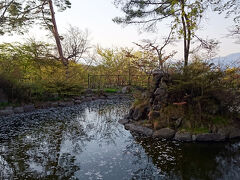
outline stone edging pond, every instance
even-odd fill
[[[177,141],[190,142],[218,142],[225,141],[231,139],[240,139],[240,129],[232,126],[227,127],[220,129],[219,129],[217,133],[206,133],[194,134],[190,132],[175,131],[175,130],[168,128],[163,128],[158,130],[154,130],[148,127],[147,127],[140,125],[133,121],[128,119],[123,119],[118,121],[125,126],[125,129],[130,130],[130,131],[141,135],[158,139],[177,140]]]
[[[90,94],[88,95],[82,96],[71,99],[65,101],[47,102],[43,102],[32,104],[27,104],[17,107],[13,107],[11,106],[3,108],[5,109],[0,110],[0,117],[3,116],[10,116],[10,115],[26,113],[33,112],[40,109],[44,109],[62,107],[70,107],[76,105],[78,105],[84,102],[87,102],[99,99],[111,99],[120,98],[129,98],[129,95],[125,94],[116,94],[118,95],[112,94],[105,94],[101,96],[93,95],[94,94]]]

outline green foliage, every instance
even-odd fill
[[[132,106],[135,107],[136,107],[140,105],[144,102],[142,99],[135,99]]]
[[[0,103],[0,109],[4,109],[5,107],[9,106],[9,103],[5,102],[7,103]]]
[[[69,96],[79,95],[85,85],[84,82],[86,82],[87,73],[84,69],[83,65],[72,62],[69,63],[68,72],[68,78],[65,74],[66,70],[62,63],[50,56],[52,50],[52,46],[48,44],[40,42],[35,42],[34,41],[24,44],[17,43],[13,44],[6,43],[0,45],[0,69],[1,81],[0,83],[2,88],[6,89],[6,91],[11,100],[17,99],[19,101],[28,101],[45,100],[53,98],[56,96],[64,97]]]
[[[147,100],[148,101],[147,97],[144,97],[144,95],[143,91],[135,89],[133,93],[134,98],[133,107],[136,107],[141,105],[142,104],[146,104]]]
[[[154,31],[157,23],[162,21],[165,19],[171,19],[171,30],[175,30],[175,35],[176,33],[178,38],[183,38],[184,42],[184,61],[185,61],[184,65],[187,66],[188,64],[188,59],[190,52],[190,45],[191,41],[195,34],[195,31],[199,28],[199,23],[204,13],[208,7],[208,3],[206,3],[202,0],[183,0],[179,1],[175,0],[157,0],[153,1],[145,0],[138,0],[134,1],[130,0],[115,0],[116,6],[120,5],[123,12],[125,16],[123,17],[116,17],[113,21],[117,23],[128,24],[143,24],[143,29],[150,30]]]
[[[177,119],[183,117],[185,112],[184,113],[184,108],[182,106],[172,105],[168,105],[168,106],[161,108],[160,115],[161,120],[168,121],[172,118]]]
[[[218,11],[216,12],[221,13],[225,12],[227,18],[232,16],[234,17],[233,20],[237,23],[239,24],[240,20],[240,16],[239,15],[240,13],[239,0],[210,0],[209,3],[211,3],[213,5],[214,9],[214,11]]]
[[[145,0],[139,0],[135,1],[127,0],[126,1],[120,0],[115,0],[115,5],[121,5],[121,10],[125,13],[125,17],[116,17],[113,22],[120,23],[129,24],[136,23],[145,24],[148,26],[145,28],[149,29],[153,28],[155,24],[162,20],[166,18],[173,18],[174,28],[178,29],[178,33],[182,36],[184,31],[183,27],[178,28],[182,21],[182,17],[186,16],[188,17],[184,20],[188,20],[189,31],[192,31],[197,28],[197,24],[200,17],[201,18],[205,9],[206,9],[205,5],[202,0],[191,1],[187,0],[188,1],[164,0],[151,1]]]
[[[240,80],[239,82],[240,73],[239,68],[229,68],[225,70],[221,69],[218,67],[208,63],[200,61],[194,61],[186,67],[180,66],[172,73],[172,84],[168,87],[169,99],[168,103],[171,108],[171,104],[185,102],[185,111],[184,118],[186,122],[192,125],[185,125],[193,128],[203,126],[201,125],[207,126],[211,124],[221,124],[223,125],[231,122],[231,119],[235,119],[238,113],[237,109],[240,105],[240,85]]]
[[[99,56],[100,61],[98,62],[99,64],[98,68],[99,74],[119,75],[124,75],[128,74],[130,68],[133,74],[134,71],[134,68],[130,67],[132,59],[133,58],[127,57],[127,52],[131,51],[133,51],[126,48],[127,49],[117,49],[119,48],[111,49],[106,49],[99,47],[97,47],[97,53]]]
[[[118,91],[118,89],[108,88],[106,88],[105,87],[104,92],[109,93],[117,93]]]
[[[230,121],[222,116],[213,116],[211,119],[212,123],[215,125],[227,125],[229,122]]]
[[[182,132],[189,132],[193,134],[198,134],[209,133],[209,129],[205,127],[200,127],[196,128],[186,128],[179,130]]]
[[[27,28],[33,24],[35,23],[39,24],[49,27],[51,20],[50,11],[49,6],[47,1],[39,0],[24,0],[26,1],[18,0],[11,1],[9,0],[0,0],[0,35],[3,35],[5,33],[11,33],[15,31],[19,33],[23,33],[28,30]],[[66,9],[71,7],[71,4],[69,0],[54,0],[54,3],[56,7],[58,7],[59,12],[60,11],[64,11]]]

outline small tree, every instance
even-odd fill
[[[88,54],[90,49],[91,49],[88,30],[83,31],[78,28],[79,27],[74,27],[70,25],[65,34],[63,34],[63,41],[62,39],[64,57],[65,57],[69,60],[74,61],[75,63],[79,61],[79,60],[83,58],[85,57],[83,56]],[[86,56],[85,58],[87,58]]]
[[[213,6],[213,10],[216,11],[221,14],[222,13],[226,13],[226,15],[225,17],[227,18],[231,16],[235,17],[234,18],[234,22],[236,23],[240,23],[240,8],[239,3],[240,5],[240,0],[209,0],[209,3]]]
[[[24,31],[27,31],[27,28],[35,23],[43,25],[50,29],[55,39],[59,55],[59,58],[66,67],[68,63],[65,57],[64,58],[60,37],[58,31],[55,17],[55,13],[53,5],[52,0],[0,0],[0,34],[9,33],[15,31],[20,33],[24,33]],[[57,6],[60,11],[64,11],[66,9],[71,7],[71,4],[69,0],[54,0],[55,5]]]
[[[203,52],[202,56],[204,56],[200,58],[205,58],[205,60],[210,60],[215,56],[217,55],[217,50],[218,52],[220,42],[218,40],[212,39],[207,39],[209,38],[204,39],[195,35],[196,39],[197,39],[196,42],[198,45],[192,50],[192,54],[195,55],[199,55],[199,52]]]
[[[172,51],[170,54],[166,55],[165,49],[167,45],[171,44],[175,39],[172,36],[172,29],[169,34],[166,38],[163,38],[163,43],[160,47],[159,43],[156,43],[156,39],[155,41],[147,40],[143,40],[143,42],[142,44],[134,43],[135,44],[139,47],[140,47],[141,51],[146,52],[150,52],[156,56],[158,60],[158,68],[163,70],[164,66],[164,62],[166,62],[169,58],[173,57],[176,53],[176,51]]]

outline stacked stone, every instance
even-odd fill
[[[150,101],[152,111],[158,111],[167,104],[167,100],[168,96],[167,87],[170,82],[170,78],[169,74],[166,73],[158,69],[153,72],[153,86],[154,86]]]

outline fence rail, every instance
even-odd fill
[[[139,86],[143,87],[148,88],[150,87],[151,77],[146,75],[130,75],[132,76],[126,75],[90,75],[89,73],[88,78],[88,88],[94,89],[109,88],[113,88],[127,86],[129,85],[134,86]]]
[[[82,82],[79,82],[80,87],[84,89],[95,89],[116,88],[120,88],[126,86],[134,86],[146,88],[150,89],[150,85],[152,78],[151,76],[143,75],[130,75],[132,76],[126,75],[95,75],[87,74],[89,75],[82,79]],[[46,92],[46,91],[39,90],[38,87],[31,86],[34,81],[35,80],[28,78],[24,78],[26,79],[21,79],[20,78],[19,83],[27,84],[27,86],[22,86],[21,88],[17,87],[0,87],[5,93],[10,101],[18,99],[23,100],[33,100],[36,98],[40,98],[55,99],[59,97],[79,96],[81,94],[81,90],[77,89],[73,91],[59,90],[56,92],[54,92],[50,90]]]

